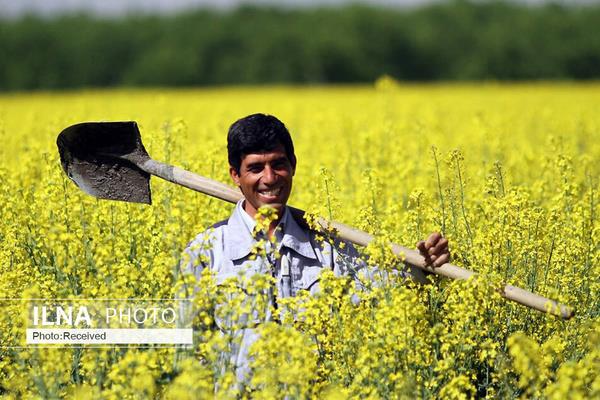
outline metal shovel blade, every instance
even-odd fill
[[[59,134],[57,141],[62,167],[67,175],[81,190],[97,198],[151,204],[150,175],[137,166],[150,158],[141,141],[141,137],[136,123],[132,121],[127,122],[89,122],[73,125],[65,129]]]

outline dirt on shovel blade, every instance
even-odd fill
[[[146,161],[149,157],[141,142],[139,131],[135,122],[89,122],[71,126],[62,131],[57,140],[62,166],[66,174],[80,188],[87,193],[98,198],[151,204],[151,195],[149,183],[150,175],[137,167],[135,163]]]

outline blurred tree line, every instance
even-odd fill
[[[386,9],[355,5],[341,8],[283,9],[245,6],[228,12],[200,10],[172,16],[131,16],[115,19],[102,19],[81,15],[64,16],[51,19],[35,17],[0,21],[0,90],[45,89],[97,86],[133,85],[172,86],[253,83],[331,83],[372,81],[384,73],[401,80],[477,80],[590,79],[600,77],[600,6],[568,7],[553,5],[530,7],[502,2],[473,3],[468,1],[455,1],[413,9]]]

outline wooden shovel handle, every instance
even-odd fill
[[[230,186],[179,168],[150,159],[138,166],[148,173],[199,192],[233,203],[239,201],[243,196],[240,191]],[[529,291],[510,285],[505,285],[500,294],[505,298],[542,312],[568,319],[575,314],[570,307]],[[393,244],[392,249],[395,255],[404,256],[404,262],[409,265],[432,273],[454,279],[467,279],[476,273],[449,263],[435,268],[426,265],[424,257],[417,251]],[[337,236],[342,239],[361,246],[365,246],[373,240],[373,236],[367,233],[335,221],[330,222],[320,218],[319,223],[325,228],[331,228],[335,229]],[[302,210],[291,208],[296,217],[302,218],[304,214]]]
[[[237,203],[243,196],[239,190],[223,183],[199,175],[172,165],[167,164],[151,159],[149,159],[137,166],[147,173],[188,188],[228,202],[233,203]]]

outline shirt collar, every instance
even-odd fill
[[[228,236],[224,244],[224,249],[225,253],[229,259],[234,260],[243,258],[250,254],[255,243],[252,233],[257,222],[243,209],[244,198],[237,203],[233,212],[228,221]],[[280,232],[283,231],[283,235],[276,233],[278,240],[278,250],[282,247],[290,248],[305,257],[312,259],[317,259],[316,255],[312,246],[308,232],[301,228],[295,220],[288,208],[289,207],[285,207],[283,216],[277,228]]]
[[[309,237],[309,232],[300,227],[293,216],[288,207],[286,207],[284,213],[281,223],[283,226],[283,236],[279,243],[279,247],[287,247],[291,249],[305,257],[316,260],[317,258]]]

